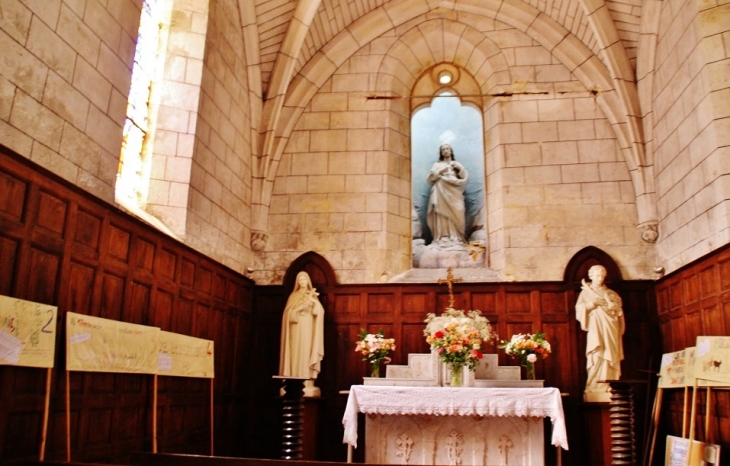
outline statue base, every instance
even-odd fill
[[[303,397],[307,398],[310,397],[321,397],[321,392],[320,388],[314,385],[315,379],[309,379],[304,381]],[[286,393],[285,388],[281,386],[279,393],[280,396],[284,397]]]
[[[428,269],[441,268],[482,268],[485,263],[485,258],[486,246],[484,241],[471,241],[468,243],[462,241],[443,238],[426,245],[423,239],[417,239],[413,240],[413,262],[415,267]]]
[[[611,403],[611,392],[585,392],[583,398],[584,402],[597,403]]]

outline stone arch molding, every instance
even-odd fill
[[[393,80],[398,79],[405,89],[410,89],[420,75],[426,70],[439,63],[452,63],[465,70],[474,77],[482,93],[487,95],[496,85],[510,85],[509,65],[497,44],[473,27],[447,19],[432,19],[419,24],[405,32],[391,46],[385,55],[376,78],[376,93],[391,93],[395,87]],[[413,50],[423,43],[428,44],[429,54],[416,54]],[[403,82],[403,76],[408,76],[407,82]]]
[[[271,142],[260,156],[256,177],[263,183],[262,189],[253,190],[260,196],[252,202],[262,207],[256,218],[266,223],[278,163],[296,122],[306,106],[316,93],[345,61],[370,42],[388,32],[428,14],[457,15],[461,12],[499,21],[522,31],[548,50],[588,89],[596,92],[597,102],[613,128],[632,177],[640,225],[656,221],[655,205],[647,200],[654,194],[650,191],[651,182],[647,178],[642,133],[637,129],[636,96],[636,82],[625,80],[625,73],[616,74],[617,65],[612,66],[614,73],[580,40],[548,15],[520,0],[460,0],[435,2],[432,8],[427,0],[393,0],[364,15],[340,32],[308,61],[286,87],[280,113],[275,111],[277,118],[265,124]],[[500,60],[483,34],[479,33],[481,37],[466,63],[458,63],[474,75],[484,92],[497,84],[504,84],[509,77]],[[418,69],[420,72],[408,71],[412,81],[419,73],[438,62],[430,63],[422,57],[406,57],[408,50],[395,48],[404,52],[401,60],[381,64],[380,72],[384,75],[388,67],[403,65],[402,70]],[[454,37],[444,37],[441,48],[432,49],[431,61],[439,56],[456,58],[460,46],[474,45],[475,41],[465,29],[457,41],[448,41]],[[424,21],[402,35],[423,38],[423,34],[437,34]],[[496,77],[497,83],[490,83],[488,73]],[[387,84],[378,79],[377,90]],[[257,229],[265,231],[265,225],[259,225]]]

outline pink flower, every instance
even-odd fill
[[[526,359],[530,362],[533,363],[537,361],[537,356],[534,354],[529,354]]]

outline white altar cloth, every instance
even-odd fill
[[[350,389],[343,421],[344,431],[343,442],[357,448],[357,412],[369,414],[396,415],[429,415],[444,416],[448,415],[496,417],[500,416],[525,417],[550,417],[553,429],[551,443],[566,450],[568,446],[565,422],[560,393],[557,388],[510,388],[432,387],[376,386],[353,385]]]

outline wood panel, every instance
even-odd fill
[[[394,364],[407,364],[408,353],[425,353],[430,350],[423,334],[427,313],[440,314],[449,303],[445,284],[379,284],[374,285],[331,285],[318,288],[325,311],[325,355],[317,383],[322,390],[322,411],[325,424],[330,426],[320,439],[318,451],[326,453],[322,460],[345,461],[346,451],[342,446],[340,422],[344,411],[346,396],[340,393],[369,375],[369,366],[354,349],[359,329],[376,332],[383,328],[386,336],[395,338],[397,347],[392,356]],[[455,308],[479,309],[487,316],[501,339],[507,339],[516,333],[545,332],[553,348],[553,355],[537,364],[537,376],[545,379],[546,386],[555,386],[569,395],[564,402],[570,431],[579,433],[583,407],[582,394],[586,378],[585,335],[575,317],[574,305],[581,285],[556,282],[537,282],[533,283],[462,283],[454,285]],[[626,353],[633,356],[623,364],[627,377],[637,377],[636,370],[650,368],[650,360],[658,361],[660,346],[653,337],[659,333],[652,282],[617,282],[612,286],[622,297],[630,331],[624,339]],[[275,340],[278,345],[281,318],[288,292],[281,286],[258,286],[256,290],[255,307],[269,316],[255,324],[259,334],[257,341]],[[270,434],[266,436],[262,431],[250,433],[261,439],[259,456],[272,458],[277,456],[278,443],[265,440],[278,437],[274,425]],[[564,464],[584,464],[587,452],[579,442],[563,455]],[[263,380],[278,372],[278,358],[263,356],[269,363],[260,367]],[[261,404],[275,395],[276,388],[270,385],[258,394]],[[518,361],[508,358],[502,350],[498,351],[500,365],[519,365]],[[647,396],[637,397],[636,411],[643,414]],[[264,426],[267,419],[259,419],[255,425]],[[276,350],[276,346],[268,344],[266,352]],[[277,413],[272,407],[259,413]],[[496,346],[492,345],[486,350],[497,352]],[[643,371],[638,377],[647,377]]]
[[[240,341],[250,341],[253,285],[250,280],[213,261],[109,205],[99,201],[0,146],[0,269],[0,294],[58,306],[60,324],[53,383],[46,459],[65,460],[64,362],[63,328],[67,311],[159,327],[165,330],[214,340],[216,351],[215,415],[216,451],[222,454],[243,454],[249,447],[241,437],[246,409],[250,380],[237,374],[253,373],[253,365],[240,349]],[[128,462],[131,452],[151,449],[152,375],[76,373],[70,374],[72,455],[74,461]],[[31,459],[37,456],[43,405],[45,370],[0,366],[0,461]],[[159,443],[168,452],[209,454],[210,380],[159,378]]]
[[[656,286],[657,303],[663,353],[678,351],[690,346],[695,346],[696,338],[703,335],[730,336],[730,244],[718,250],[661,279]],[[725,390],[713,390],[710,412],[712,416],[709,432],[704,432],[705,419],[704,390],[699,393],[698,414],[696,420],[698,428],[695,438],[702,440],[707,439],[726,448],[730,441],[730,392]],[[684,390],[665,390],[662,412],[660,435],[670,435],[681,436],[683,423],[682,414],[684,407]],[[663,449],[663,443],[659,443],[659,450]]]

